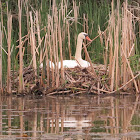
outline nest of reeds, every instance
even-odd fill
[[[96,65],[92,66],[94,67],[96,73],[96,77],[95,75],[92,71],[92,69],[91,67],[85,68],[77,67],[70,69],[66,68],[64,71],[64,79],[63,83],[60,84],[59,87],[53,86],[46,86],[47,84],[48,78],[47,80],[46,75],[42,76],[42,71],[40,68],[39,72],[39,76],[35,76],[35,70],[34,72],[33,68],[29,67],[24,68],[23,72],[23,76],[25,88],[25,92],[23,93],[40,94],[54,95],[59,94],[75,94],[73,95],[82,94],[88,94],[86,93],[95,94],[100,94],[105,93],[108,91],[109,91],[107,74],[107,70],[105,69],[104,65]],[[17,90],[19,81],[18,72],[13,72],[12,78],[13,92],[17,92],[15,91]],[[50,85],[52,85],[51,81],[51,77],[49,80],[50,81]],[[42,84],[42,80],[41,80],[42,78],[44,82]],[[51,75],[51,71],[50,69],[50,73]]]

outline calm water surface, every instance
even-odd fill
[[[41,140],[99,140],[140,140],[140,100],[139,96],[130,96],[125,96],[108,97],[90,96],[65,97],[59,96],[48,97],[47,96],[39,97],[30,96],[26,97],[0,97],[0,139],[7,140],[16,140],[20,139],[26,140],[30,139]]]

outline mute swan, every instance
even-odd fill
[[[84,32],[80,32],[82,33],[79,33],[77,40],[77,44],[75,56],[75,60],[63,60],[63,67],[68,68],[73,68],[77,66],[86,67],[90,66],[90,63],[82,59],[81,55],[82,49],[82,44],[84,39],[89,40],[87,41],[92,41],[88,36],[88,34]],[[59,62],[58,67],[61,68],[61,62]]]
[[[84,39],[89,40],[87,41],[92,41],[88,36],[88,34],[84,32],[80,32],[82,33],[79,33],[77,40],[77,44],[75,56],[75,60],[63,60],[63,67],[66,68],[73,68],[77,66],[86,67],[90,66],[90,63],[82,59],[81,55],[82,49],[82,44]],[[49,62],[50,68],[53,67],[54,69],[54,63],[50,61]],[[58,63],[58,67],[60,70],[61,66],[61,62]],[[40,66],[41,69],[43,67],[43,63],[41,63]]]

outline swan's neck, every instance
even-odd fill
[[[78,37],[77,41],[77,45],[76,49],[75,58],[77,60],[82,59],[81,55],[82,47],[83,39],[82,39]]]

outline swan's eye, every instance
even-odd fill
[[[88,34],[84,34],[86,38],[88,35]]]

